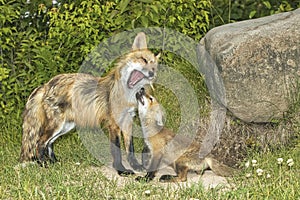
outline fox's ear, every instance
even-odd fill
[[[132,51],[133,50],[147,49],[147,47],[146,36],[144,32],[139,32],[141,33],[138,33],[134,40],[132,47]]]

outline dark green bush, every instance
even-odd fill
[[[219,26],[220,25],[243,20],[262,17],[278,13],[292,10],[300,7],[300,0],[212,0],[212,9],[210,13],[211,15],[210,19],[210,23],[211,27]]]

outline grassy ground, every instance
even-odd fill
[[[261,155],[255,153],[247,159],[250,161],[248,169],[244,165],[240,175],[237,176],[229,182],[235,185],[235,190],[223,191],[219,188],[205,191],[200,183],[196,184],[189,188],[185,188],[174,190],[156,185],[156,184],[139,183],[130,178],[129,183],[124,186],[117,186],[117,182],[106,179],[101,173],[101,170],[93,170],[101,168],[101,163],[91,156],[81,142],[76,133],[70,134],[58,139],[55,145],[55,150],[60,161],[46,168],[42,168],[37,165],[31,165],[23,168],[18,165],[19,149],[20,151],[21,130],[16,128],[9,131],[1,129],[1,139],[0,160],[1,164],[0,173],[0,199],[194,199],[300,199],[300,166],[299,162],[300,154],[300,142],[296,147],[289,149],[283,149]],[[286,163],[288,159],[293,159],[293,165],[289,167]],[[283,162],[280,166],[277,162],[277,158],[283,158]],[[252,160],[257,160],[257,166],[252,167]],[[262,176],[256,172],[258,168],[263,170]]]

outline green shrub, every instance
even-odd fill
[[[17,29],[15,21],[19,19],[20,13],[18,12],[19,8],[19,4],[7,4],[5,5],[3,1],[1,1],[0,8],[0,38],[1,36],[0,45],[0,104],[0,120],[3,120],[14,108],[14,102],[10,100],[13,96],[15,87],[12,85],[17,76],[11,76],[15,71],[16,67],[12,65],[14,58],[14,53],[15,53],[13,49],[16,47],[17,43],[15,40]]]
[[[279,0],[281,1],[275,0],[212,0],[212,9],[210,13],[211,14],[210,18],[211,23],[211,27],[219,26],[219,25],[245,20],[247,19],[263,17],[282,12],[290,11],[300,7],[300,0]]]

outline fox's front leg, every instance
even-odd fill
[[[109,134],[111,145],[110,143],[111,152],[113,159],[113,165],[114,169],[116,169],[119,175],[124,176],[131,175],[135,173],[131,170],[125,168],[122,163],[121,149],[120,144],[120,133],[121,133],[120,129],[116,126],[111,125],[109,128]]]
[[[132,130],[134,111],[134,109],[129,109],[124,115],[120,117],[119,124],[122,131],[123,138],[124,140],[124,144],[127,156],[128,161],[130,165],[134,170],[141,171],[144,169],[142,165],[138,162],[135,156],[134,146],[133,141]]]
[[[186,163],[180,163],[180,162],[175,164],[175,170],[177,175],[176,176],[170,175],[162,175],[159,180],[161,182],[183,182],[187,181],[188,166],[186,166]]]
[[[46,153],[46,147],[43,141],[39,141],[37,144],[35,156],[34,158],[37,162],[38,163],[42,166],[46,166],[46,157],[47,153],[46,155],[47,151]]]
[[[133,169],[135,170],[142,171],[144,169],[142,165],[138,162],[135,156],[135,152],[134,148],[132,132],[132,124],[129,125],[131,126],[126,128],[128,129],[124,131],[122,131],[123,135],[125,148],[127,155],[128,161]]]
[[[159,168],[161,161],[163,155],[159,152],[156,152],[152,157],[152,158],[149,168],[147,170],[147,174],[143,177],[140,176],[135,179],[138,181],[143,181],[148,182],[154,179],[157,172]]]
[[[148,146],[145,142],[144,140],[144,147],[142,151],[142,164],[145,169],[147,169],[150,163],[151,159],[151,154],[150,150]],[[145,138],[144,139],[145,141]]]

